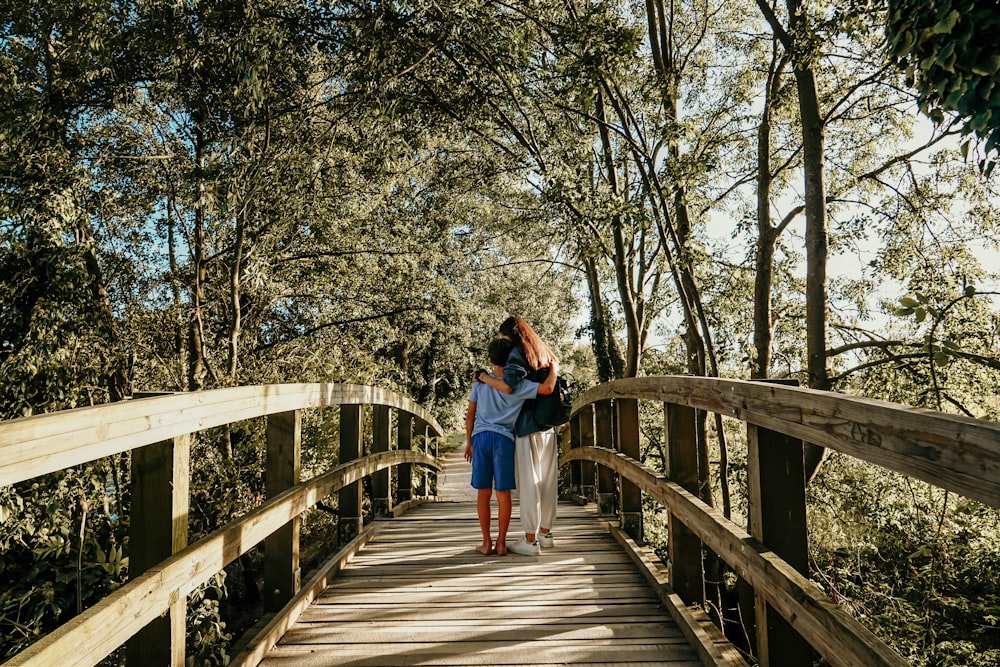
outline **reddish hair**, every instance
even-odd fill
[[[513,316],[505,320],[499,327],[499,332],[513,341],[516,346],[521,348],[529,365],[532,369],[547,368],[557,359],[551,350],[526,321],[519,317]]]

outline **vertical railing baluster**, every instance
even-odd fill
[[[581,465],[581,461],[575,460],[569,463],[569,479],[568,477],[569,488],[567,492],[570,497],[581,494],[581,482],[582,478]],[[581,413],[579,412],[571,417],[570,426],[569,443],[568,445],[570,449],[581,447],[581,427],[582,420]]]
[[[667,403],[664,407],[664,434],[666,445],[665,475],[694,495],[699,495],[698,457],[696,411],[689,407]],[[701,541],[671,513],[668,518],[668,554],[671,566],[671,585],[687,605],[701,603],[704,599],[704,580]]]
[[[429,454],[431,447],[430,438],[431,430],[429,425],[423,419],[414,418],[414,434],[418,440],[418,449]],[[419,466],[418,495],[427,498],[430,494],[430,470],[425,466]]]
[[[641,464],[640,433],[638,399],[616,399],[614,404],[617,415],[618,436],[617,440],[621,452]],[[642,545],[643,542],[642,501],[640,489],[633,483],[621,476],[619,496],[621,505],[620,510],[621,526],[631,538]]]
[[[397,492],[396,497],[397,503],[404,503],[410,501],[413,497],[412,464],[404,463],[399,466],[396,477]],[[412,446],[413,423],[414,419],[409,412],[399,412],[397,422],[397,449],[402,450],[410,450]]]
[[[372,499],[372,511],[373,517],[383,517],[388,516],[392,508],[391,485],[391,469],[387,468],[376,472],[371,476]],[[372,453],[376,453],[389,451],[390,435],[390,407],[383,405],[375,405],[372,409],[372,426],[373,438]]]
[[[593,405],[586,405],[577,414],[579,421],[579,446],[584,447],[594,446],[595,442],[594,417]],[[589,502],[595,499],[594,483],[595,479],[595,467],[593,462],[586,461],[581,467],[582,480],[580,490],[581,502]]]
[[[618,482],[617,475],[612,469],[597,465],[597,487],[596,500],[599,513],[604,516],[614,515],[616,511],[616,493]],[[598,401],[594,406],[595,414],[595,440],[597,445],[610,449],[615,449],[614,434],[613,407],[611,400]]]
[[[345,544],[358,535],[363,527],[362,504],[362,486],[360,481],[344,487],[338,493],[339,524],[338,533],[340,544]],[[345,405],[340,407],[340,464],[360,458],[363,444],[363,406],[357,404]]]
[[[805,502],[805,484],[802,440],[748,423],[748,498],[749,502],[748,531],[801,574],[808,576],[808,544]],[[755,596],[755,618],[758,662],[763,667],[807,667],[813,664],[814,651],[781,615],[764,602],[759,596]]]
[[[129,519],[129,576],[133,579],[168,557],[186,547],[188,542],[188,531],[191,435],[185,435],[133,450],[131,457],[131,509]],[[126,650],[126,662],[132,667],[160,666],[183,667],[185,662],[186,622],[186,597],[181,597],[171,605],[167,615],[155,620],[129,640]]]
[[[263,603],[265,612],[277,612],[298,592],[300,584],[299,548],[302,517],[298,516],[264,539],[263,588]],[[301,411],[291,411],[269,415],[267,421],[267,461],[265,485],[267,498],[271,498],[298,484],[300,478],[301,442]]]

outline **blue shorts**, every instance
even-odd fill
[[[472,475],[471,486],[477,489],[489,489],[494,488],[498,491],[508,491],[515,488],[515,465],[514,460],[515,445],[514,440],[496,432],[484,431],[474,435],[472,441],[473,452],[472,463]]]

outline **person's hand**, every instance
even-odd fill
[[[472,447],[471,443],[466,444],[465,455],[465,460],[469,462],[471,462],[472,458]]]
[[[486,369],[477,369],[473,375],[473,382],[482,382],[481,376],[486,373]]]

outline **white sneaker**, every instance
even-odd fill
[[[541,550],[537,542],[529,543],[523,535],[514,545],[509,547],[509,550],[521,555],[528,556],[535,556],[539,555]]]
[[[538,537],[537,542],[540,548],[545,549],[554,547],[554,540],[553,536],[551,532],[547,533],[539,533]]]

